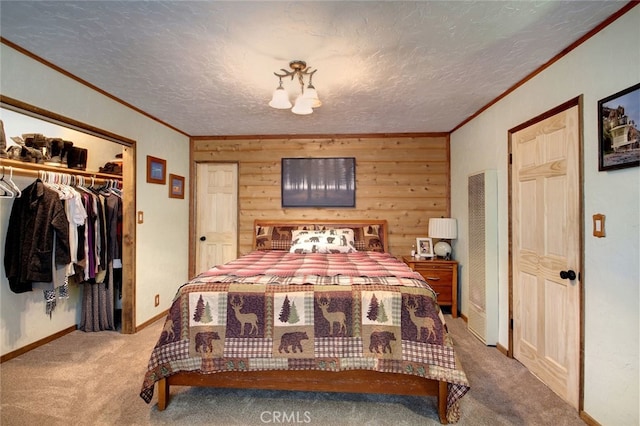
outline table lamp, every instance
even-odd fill
[[[447,240],[457,239],[457,223],[455,218],[429,218],[429,237],[433,238],[440,239],[434,246],[433,250],[436,255],[450,261],[451,257],[452,249],[450,244]]]

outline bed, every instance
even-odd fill
[[[151,402],[157,382],[159,411],[168,407],[171,386],[195,386],[303,391],[374,393],[435,396],[439,419],[444,424],[459,420],[459,400],[469,389],[467,378],[458,361],[434,292],[422,278],[389,253],[387,221],[381,220],[314,220],[284,221],[255,220],[252,251],[231,262],[211,268],[179,288],[170,308],[158,341],[151,354],[140,395],[147,403]]]

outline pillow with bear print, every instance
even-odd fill
[[[330,229],[326,230],[292,230],[292,244],[290,250],[291,253],[347,253],[356,252],[354,240],[354,233],[352,229]]]
[[[289,250],[291,246],[292,235],[291,232],[295,229],[306,229],[309,225],[293,226],[281,226],[256,226],[255,231],[255,250]]]

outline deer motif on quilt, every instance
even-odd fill
[[[426,328],[427,334],[427,341],[432,335],[435,337],[437,336],[435,330],[435,323],[433,319],[429,316],[421,317],[416,315],[416,311],[418,310],[418,306],[417,301],[413,298],[409,299],[408,297],[404,299],[406,309],[410,316],[411,321],[417,328],[417,338],[419,341],[422,335],[422,330]]]
[[[329,335],[332,336],[334,335],[333,328],[334,324],[338,324],[338,329],[336,335],[344,331],[345,335],[347,333],[346,320],[345,314],[340,311],[328,311],[331,298],[326,298],[324,302],[318,299],[318,305],[322,311],[323,316],[329,323]]]
[[[244,305],[244,301],[243,296],[239,296],[239,301],[237,301],[232,298],[230,304],[234,312],[237,321],[241,324],[240,335],[244,335],[245,327],[248,324],[250,328],[247,334],[250,335],[258,332],[257,321],[258,319],[256,313],[240,313]]]
[[[165,323],[163,328],[162,333],[166,333],[165,338],[165,342],[169,342],[173,340],[175,336],[174,329],[174,323],[173,321],[170,317]]]
[[[178,338],[181,332],[181,315],[179,307],[172,306],[169,311],[169,314],[163,326],[161,334],[161,339],[165,344],[174,341]]]

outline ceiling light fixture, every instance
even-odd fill
[[[278,109],[290,109],[293,113],[301,115],[307,115],[313,113],[313,109],[321,106],[322,104],[318,97],[317,92],[312,83],[313,74],[318,70],[314,69],[312,72],[307,66],[306,61],[295,60],[288,63],[292,71],[281,69],[284,74],[274,73],[279,79],[279,85],[275,90],[268,106]],[[292,106],[288,94],[283,87],[282,78],[290,76],[292,81],[297,75],[300,85],[300,93]],[[309,82],[305,90],[304,75],[309,76]]]

